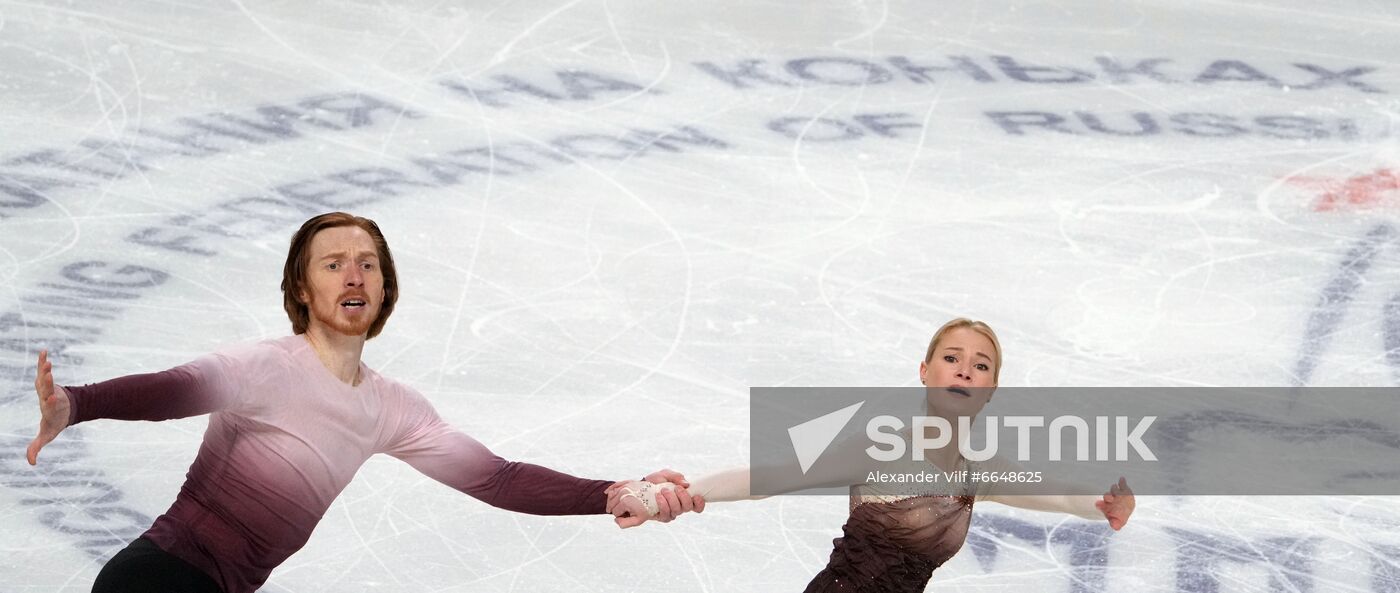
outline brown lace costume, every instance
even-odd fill
[[[843,536],[836,539],[828,565],[807,585],[806,592],[923,592],[933,571],[955,555],[966,539],[975,500],[974,491],[961,485],[937,484],[870,484],[851,487],[851,514],[843,529]]]

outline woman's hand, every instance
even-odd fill
[[[1124,477],[1120,477],[1119,481],[1111,486],[1109,490],[1095,505],[1104,515],[1112,529],[1119,530],[1125,525],[1135,508],[1135,496],[1128,486]]]
[[[689,485],[682,474],[668,469],[664,469],[645,476],[644,481],[633,482],[625,481],[615,483],[606,490],[608,497],[606,507],[607,512],[614,515],[616,524],[623,529],[637,526],[651,519],[666,523],[686,512],[703,512],[705,504],[702,497],[690,495],[685,488]],[[646,503],[649,499],[655,506],[654,512]],[[647,484],[658,485],[651,488]]]

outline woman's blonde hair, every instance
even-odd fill
[[[998,338],[993,330],[986,323],[965,318],[955,318],[945,324],[935,332],[929,344],[924,361],[926,363],[931,361],[938,343],[947,332],[959,328],[968,328],[986,337],[992,343],[994,351],[994,383],[999,383],[999,375],[1002,364],[1002,353]]]

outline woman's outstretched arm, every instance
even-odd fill
[[[1090,520],[1107,520],[1111,528],[1118,530],[1124,526],[1135,508],[1135,497],[1124,478],[1120,477],[1119,481],[1111,486],[1103,495],[1031,494],[1017,491],[1016,485],[990,485],[977,493],[978,501],[985,500],[1031,510],[1071,514]],[[990,465],[1001,471],[1016,471],[1019,465],[995,456],[989,463],[984,463],[984,468]],[[1067,486],[1041,483],[1036,486],[1037,491],[1066,492],[1073,489]]]

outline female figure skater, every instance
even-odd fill
[[[960,548],[966,538],[974,505],[989,500],[1027,509],[1068,513],[1091,519],[1106,519],[1113,530],[1121,529],[1136,507],[1133,494],[1122,477],[1101,496],[1015,494],[1005,483],[865,483],[869,459],[859,447],[839,447],[827,452],[844,458],[811,468],[814,474],[824,469],[831,475],[807,476],[803,484],[793,484],[790,491],[817,486],[850,485],[850,516],[837,540],[827,566],[810,582],[806,592],[922,592],[935,569],[951,558]],[[918,373],[926,387],[928,415],[946,418],[954,428],[958,416],[975,417],[996,390],[1001,364],[1001,350],[994,332],[984,323],[961,318],[948,322],[934,334]],[[651,499],[672,486],[630,481],[609,489],[609,509],[623,528],[643,523],[655,507]],[[693,481],[688,489],[698,510],[713,502],[764,498],[750,494],[748,468],[727,471]],[[1015,471],[1016,465],[996,457],[984,462],[968,462],[954,445],[926,453],[924,463],[932,463],[938,471]],[[845,475],[857,469],[861,475]]]

